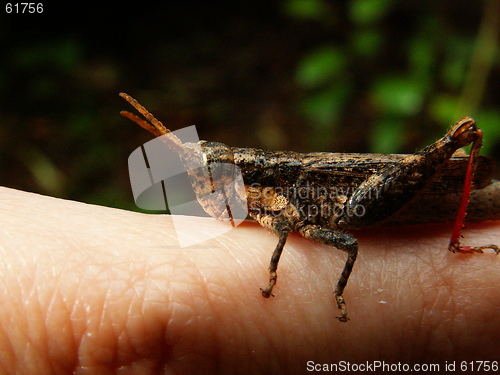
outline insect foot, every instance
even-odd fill
[[[277,274],[274,270],[274,272],[270,272],[270,281],[268,287],[264,288],[260,288],[262,296],[265,298],[269,298],[270,296],[274,297],[274,294],[272,294],[272,290],[277,280]]]
[[[496,245],[492,244],[483,246],[479,246],[477,247],[460,245],[460,243],[458,242],[451,242],[449,246],[449,250],[454,253],[464,253],[468,254],[473,253],[483,253],[485,249],[492,249],[496,254],[497,256],[500,252],[500,248]]]
[[[340,322],[346,322],[351,319],[347,318],[347,314],[344,297],[342,295],[338,295],[336,291],[335,293],[335,296],[338,307],[341,311],[341,315],[336,317]]]

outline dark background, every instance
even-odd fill
[[[302,0],[258,1],[233,2],[140,2],[95,4],[88,2],[43,3],[43,14],[22,14],[0,9],[0,185],[86,202],[131,209],[135,209],[128,178],[127,155],[153,136],[119,115],[120,110],[132,108],[117,94],[123,90],[135,97],[172,130],[195,124],[201,139],[220,141],[232,146],[303,151],[370,152],[412,152],[438,138],[456,121],[467,114],[473,116],[485,133],[485,153],[497,158],[500,153],[500,61],[497,45],[500,23],[500,2],[460,0],[356,0],[346,1]]]

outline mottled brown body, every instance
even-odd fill
[[[303,154],[291,152],[229,147],[221,143],[201,141],[198,145],[184,144],[139,104],[126,94],[120,94],[148,119],[148,123],[127,112],[121,113],[156,135],[169,134],[168,145],[178,152],[186,167],[198,200],[207,213],[216,218],[231,216],[229,205],[213,204],[223,202],[226,196],[214,196],[214,192],[232,180],[234,171],[230,165],[237,165],[242,173],[245,189],[241,198],[248,206],[248,214],[263,226],[275,232],[280,237],[271,259],[269,285],[261,291],[264,297],[270,297],[276,281],[278,263],[289,232],[296,232],[307,238],[333,246],[348,253],[348,257],[334,293],[340,312],[339,320],[345,323],[348,319],[343,293],[357,256],[358,248],[357,239],[342,230],[391,223],[403,223],[437,221],[449,221],[456,213],[458,205],[468,199],[468,192],[465,188],[465,198],[460,196],[465,175],[471,176],[476,190],[472,194],[469,218],[483,220],[500,218],[500,182],[492,182],[493,166],[492,159],[476,156],[481,146],[482,133],[468,116],[456,123],[445,136],[419,152],[408,155],[311,153]],[[496,245],[477,247],[462,246],[459,242],[460,230],[454,232],[449,250],[461,252],[481,252],[488,247],[498,254],[500,250]],[[207,164],[207,171],[189,170],[189,165],[198,165],[201,158]],[[473,158],[458,150],[473,143]],[[461,228],[461,220],[455,225]]]
[[[268,151],[250,148],[232,148],[234,155],[234,162],[240,167],[246,185],[267,188],[277,187],[279,194],[291,200],[296,196],[296,204],[301,207],[308,206],[323,207],[323,213],[341,209],[342,197],[349,197],[369,176],[378,173],[389,166],[393,167],[411,155],[395,154],[358,154],[317,152],[304,154],[292,152]],[[418,222],[441,222],[452,221],[456,215],[453,211],[452,203],[458,204],[459,197],[465,173],[468,156],[456,156],[450,158],[441,168],[435,179],[429,179],[426,189],[416,186],[407,186],[406,191],[420,195],[417,200],[404,202],[412,207],[411,211],[419,217]],[[470,221],[500,219],[500,194],[490,194],[489,202],[479,209],[479,199],[484,194],[479,190],[473,195],[479,198],[472,201],[468,217]],[[495,165],[490,157],[479,157],[474,182],[475,189],[481,189],[488,186],[496,186],[500,193],[500,185],[491,182]],[[311,220],[317,220],[318,224],[330,226],[334,229],[340,228],[335,222],[331,222],[331,216],[324,217],[311,215]],[[436,207],[431,212],[428,208],[430,201],[439,201],[438,197],[450,201],[446,210],[442,210]],[[388,217],[388,223],[410,223],[410,218],[399,216]],[[422,169],[421,175],[433,175],[432,168]],[[362,226],[383,224],[379,219],[370,223],[366,223]],[[371,191],[373,199],[380,191]],[[428,214],[428,220],[424,219]]]

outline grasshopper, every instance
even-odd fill
[[[440,139],[415,154],[403,155],[315,153],[302,153],[230,147],[221,143],[200,141],[202,156],[207,164],[226,163],[238,165],[242,173],[249,216],[265,227],[276,233],[279,239],[270,261],[268,286],[261,289],[262,297],[269,298],[276,283],[278,263],[289,234],[295,232],[306,238],[335,247],[347,253],[347,259],[333,294],[341,314],[336,318],[343,323],[349,320],[343,293],[358,255],[358,242],[354,236],[344,231],[385,223],[411,222],[413,217],[420,217],[420,221],[450,221],[450,213],[455,214],[456,218],[449,246],[449,251],[464,253],[482,253],[486,248],[500,254],[500,248],[493,244],[475,247],[460,245],[461,233],[472,186],[488,191],[478,195],[475,190],[472,195],[475,209],[472,219],[498,219],[500,215],[499,182],[491,182],[493,170],[492,159],[478,156],[482,141],[482,132],[471,117],[465,117],[459,121]],[[169,135],[167,142],[172,149],[178,153],[188,169],[192,159],[196,157],[191,143],[183,143],[137,101],[125,93],[119,94],[145,117],[146,121],[129,112],[120,113],[157,136]],[[221,218],[222,211],[204,197],[217,190],[212,178],[188,171],[197,199],[205,211],[215,218]],[[472,143],[470,157],[460,149]],[[444,209],[436,209],[435,201],[444,203]],[[228,183],[223,176],[217,184]],[[458,214],[453,208],[458,205]],[[464,185],[462,194],[458,193]]]

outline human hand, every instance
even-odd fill
[[[360,365],[382,360],[387,364],[439,363],[443,371],[445,363],[477,360],[498,362],[500,326],[500,258],[492,253],[465,255],[448,253],[447,248],[451,225],[436,224],[370,229],[352,232],[359,240],[359,256],[344,294],[350,319],[347,323],[338,322],[333,292],[347,255],[336,249],[292,235],[288,239],[278,270],[278,282],[274,290],[275,298],[263,299],[258,288],[268,284],[268,264],[278,238],[255,223],[246,222],[225,234],[187,248],[179,248],[171,217],[164,215],[147,215],[47,197],[1,187],[0,244],[1,304],[0,309],[0,372],[5,373],[159,373],[298,373],[306,372],[313,364],[338,364],[342,361]],[[477,245],[499,242],[500,222],[485,222],[467,226],[463,243]],[[210,219],[178,217],[187,233],[210,232],[217,223]]]

